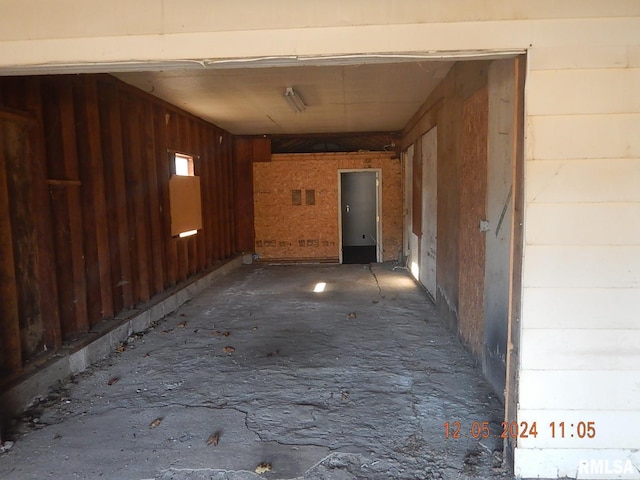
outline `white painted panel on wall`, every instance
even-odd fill
[[[587,69],[624,67],[628,66],[629,58],[629,52],[627,46],[623,45],[613,45],[609,46],[565,46],[543,47],[535,48],[530,50],[528,60],[528,64],[531,72],[549,70]]]
[[[565,410],[598,410],[611,411],[620,410],[637,411],[640,400],[640,370],[630,371],[591,370],[587,371],[576,371],[520,370],[519,391],[520,409]]]
[[[413,217],[413,165],[414,145],[410,145],[405,156],[406,160],[406,182],[405,186],[406,190],[406,216],[407,220],[405,233],[408,245],[408,262],[407,266],[412,275],[416,280],[419,279],[419,239],[413,232],[413,225],[412,221]]]
[[[525,448],[635,448],[640,444],[640,412],[564,409],[566,410],[520,410],[518,414],[518,421],[527,423],[528,432],[534,423],[537,428],[538,436],[529,435],[518,438],[518,447]],[[525,432],[524,428],[518,428],[518,434]]]
[[[526,164],[527,187],[526,192],[526,202],[557,203],[567,202],[574,203],[621,202],[640,202],[640,157],[631,159],[600,159],[531,161]]]
[[[563,159],[614,158],[640,158],[640,113],[633,114],[534,116],[528,118],[528,158],[536,160],[544,159],[559,160]]]
[[[636,203],[584,203],[544,204],[534,203],[529,205],[527,209],[527,219],[526,240],[527,244],[546,245],[640,245],[640,202]]]
[[[640,68],[630,68],[626,67],[616,69],[582,70],[552,70],[531,72],[527,78],[528,110],[528,115],[534,115],[622,113],[632,113],[640,111]]]
[[[523,282],[525,287],[561,287],[582,288],[586,287],[619,288],[640,288],[640,246],[569,246],[565,247],[528,245],[526,249]]]
[[[421,137],[422,167],[422,236],[420,240],[420,280],[432,298],[436,299],[436,269],[437,247],[437,127],[434,127]]]
[[[413,184],[412,180],[413,172],[413,164],[412,160],[413,150],[413,145],[412,147],[402,154],[402,161],[404,177],[403,182],[404,182],[403,229],[403,255],[408,258],[410,257],[409,235],[412,231],[412,196]]]
[[[638,299],[640,299],[640,288],[528,288],[524,290],[522,301],[522,314],[523,328],[529,329],[540,328],[558,328],[613,329],[628,329],[637,328],[640,324],[640,311]]]
[[[640,329],[560,329],[556,328],[542,329],[525,329],[521,333],[521,368],[527,370],[640,370]]]
[[[633,45],[637,43],[640,29],[640,17],[632,17],[625,18],[567,19],[561,22],[556,21],[534,20],[530,22],[533,48],[555,46],[555,45],[584,47],[599,46]]]

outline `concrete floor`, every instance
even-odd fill
[[[436,314],[427,297],[403,269],[392,270],[393,264],[326,266],[244,266],[224,278],[141,335],[134,335],[124,347],[82,374],[25,415],[17,429],[14,447],[0,456],[0,479],[86,478],[179,480],[188,479],[471,479],[512,478],[502,467],[502,443],[498,437],[503,408],[475,367],[470,356]],[[480,441],[471,437],[472,422],[490,422],[492,437]],[[444,422],[461,422],[460,439],[445,439]],[[328,283],[324,293],[311,292],[318,281]]]

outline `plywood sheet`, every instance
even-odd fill
[[[338,169],[362,169],[373,168],[382,170],[382,205],[381,209],[383,256],[385,260],[397,259],[402,247],[402,177],[400,161],[392,158],[393,152],[368,152],[362,153],[291,154],[274,155],[270,163],[254,163],[255,228],[256,234],[255,251],[264,259],[311,260],[328,260],[337,261],[339,257],[338,194]]]
[[[200,177],[194,176],[185,176],[175,175],[170,178],[169,184],[171,211],[171,232],[174,237],[186,231],[197,230],[202,229],[202,217],[200,187]]]
[[[480,221],[486,219],[487,161],[488,95],[487,87],[482,87],[466,100],[463,107],[462,154],[462,161],[460,198],[459,287],[459,330],[474,352],[479,356],[483,346],[484,308],[485,244],[485,234],[479,230]]]

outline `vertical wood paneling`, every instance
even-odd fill
[[[33,198],[32,211],[34,219],[34,227],[37,234],[37,280],[40,292],[40,311],[44,329],[43,336],[43,346],[50,350],[54,350],[61,346],[62,338],[60,318],[58,304],[58,288],[56,275],[52,220],[51,215],[50,194],[47,179],[47,164],[45,154],[44,135],[42,113],[41,81],[39,77],[32,77],[27,79],[20,79],[20,83],[23,87],[24,105],[33,117],[36,123],[32,129],[29,144],[31,163],[31,180],[33,187]]]
[[[226,233],[224,241],[224,257],[226,258],[230,256],[233,250],[234,221],[234,217],[232,213],[233,204],[232,200],[233,190],[232,186],[231,163],[232,160],[230,152],[232,147],[229,136],[225,136],[223,143],[223,191],[224,219],[225,233]]]
[[[95,80],[85,77],[75,80],[75,103],[78,152],[80,176],[82,184],[82,209],[84,224],[84,241],[86,265],[86,277],[89,323],[93,325],[103,318],[108,318],[114,315],[107,213],[103,166],[97,91]]]
[[[212,261],[212,243],[211,239],[212,225],[211,219],[212,215],[211,189],[203,188],[201,191],[203,229],[199,236],[201,243],[199,246],[204,262],[203,267],[205,268],[211,265]],[[200,126],[199,139],[200,137],[200,147],[202,154],[201,160],[199,164],[200,169],[201,185],[209,185],[211,158],[212,160],[211,137],[209,130],[203,122]]]
[[[40,292],[37,280],[37,237],[34,224],[33,205],[32,159],[33,151],[30,147],[30,141],[34,138],[31,134],[33,124],[29,121],[5,122],[4,160],[6,169],[10,206],[11,234],[13,245],[15,283],[17,284],[19,320],[22,356],[28,358],[38,353],[43,347],[43,336],[44,330],[40,308]]]
[[[58,289],[58,295],[62,335],[66,336],[87,331],[89,327],[87,312],[85,270],[79,175],[76,145],[75,116],[72,90],[70,84],[62,79],[52,78],[43,82],[43,118],[45,126],[45,143],[50,181],[54,182],[51,186],[52,214],[54,229],[58,283],[67,287]]]
[[[178,281],[178,263],[177,256],[178,252],[176,239],[172,238],[171,231],[170,205],[169,190],[169,179],[172,173],[173,168],[169,160],[168,149],[174,149],[178,141],[178,135],[176,121],[176,115],[173,111],[162,108],[163,114],[162,126],[158,132],[162,139],[163,144],[166,146],[164,152],[158,152],[158,179],[160,183],[163,209],[164,227],[165,249],[166,287],[174,286]]]
[[[119,311],[132,305],[133,299],[131,260],[129,245],[129,232],[126,207],[127,203],[122,141],[121,122],[118,91],[116,86],[109,82],[99,84],[100,123],[103,142],[103,158],[108,159],[105,163],[105,182],[107,194],[108,222],[112,275],[112,285],[114,293],[114,310]]]
[[[186,151],[194,155],[194,163],[196,168],[200,161],[199,156],[199,150],[196,148],[195,135],[196,120],[190,117],[183,116],[184,131],[183,136]],[[188,265],[187,267],[188,275],[192,275],[198,271],[197,234],[196,236],[187,237],[187,249]]]
[[[213,201],[214,201],[215,231],[214,230],[215,261],[221,260],[224,256],[224,236],[223,207],[222,200],[224,196],[223,192],[222,169],[223,154],[222,149],[223,134],[220,130],[216,131],[214,142],[215,154],[213,161],[212,178],[211,182],[215,193]]]
[[[133,291],[134,301],[147,301],[150,297],[149,259],[150,244],[148,234],[148,197],[145,185],[147,183],[142,155],[141,142],[142,137],[141,126],[144,122],[139,101],[132,95],[126,94],[121,96],[121,110],[123,133],[123,146],[125,161],[125,175],[127,186],[127,208],[130,236],[132,243],[130,247],[132,254]]]
[[[145,102],[143,106],[144,110],[143,117],[143,144],[144,148],[143,153],[146,172],[148,205],[150,245],[150,276],[151,274],[150,285],[152,295],[162,292],[164,288],[164,278],[163,251],[165,240],[162,229],[162,214],[160,188],[161,183],[159,178],[156,157],[162,151],[166,152],[166,146],[159,145],[160,139],[156,140],[157,122],[154,116],[154,107],[151,102]],[[166,154],[160,154],[161,158],[166,158]],[[163,115],[160,115],[160,122],[163,122]]]
[[[3,150],[0,207],[2,218],[0,287],[3,336],[1,343],[2,377],[19,372],[24,362],[46,347],[50,351],[88,331],[90,327],[156,295],[232,255],[241,243],[237,235],[245,218],[237,210],[237,204],[253,205],[249,176],[240,175],[233,165],[232,137],[228,133],[105,75],[87,75],[20,79],[0,78],[0,105],[24,111],[28,128],[20,132],[22,144],[18,163],[7,168]],[[196,172],[202,184],[203,229],[196,236],[185,239],[171,238],[168,186],[172,168],[168,151],[180,151],[194,155]],[[0,122],[0,142],[6,142],[12,129]]]
[[[202,173],[203,171],[203,164],[205,164],[207,160],[207,153],[205,145],[204,132],[204,125],[199,122],[196,122],[194,128],[193,136],[196,149],[200,154],[196,162],[195,169],[195,175],[200,176],[201,185],[206,181]],[[205,243],[206,241],[204,232],[206,229],[206,224],[203,220],[203,228],[198,234],[195,239],[197,251],[196,261],[197,271],[202,271],[206,265],[206,252]],[[204,208],[205,204],[204,199],[205,195],[201,192],[201,205],[203,218],[206,214]]]
[[[253,161],[271,159],[270,141],[266,143],[263,138],[253,139],[239,138],[234,143],[233,185],[235,208],[236,242],[234,247],[237,252],[253,252],[255,243],[254,238],[254,207],[252,191],[253,187]]]
[[[83,229],[80,188],[76,187],[66,188],[68,203],[67,209],[69,217],[69,231],[71,263],[71,267],[73,274],[73,289],[74,293],[73,304],[75,320],[75,331],[84,333],[89,330],[89,323],[87,313],[87,284],[85,276],[85,260],[83,240]],[[56,82],[60,95],[59,100],[62,135],[63,161],[66,175],[65,179],[79,180],[79,174],[75,123],[75,113],[73,101],[73,93],[71,83],[67,81]]]
[[[15,276],[14,252],[11,219],[11,209],[7,171],[8,164],[7,159],[12,153],[10,144],[11,140],[7,133],[7,129],[16,129],[12,121],[7,121],[0,116],[0,127],[4,133],[0,137],[0,300],[0,325],[2,329],[0,357],[1,373],[7,375],[22,368],[21,338],[19,324],[18,287]]]
[[[170,149],[177,150],[186,153],[191,153],[186,150],[185,140],[183,136],[186,131],[186,126],[183,118],[178,112],[172,112],[171,116],[170,145]],[[176,262],[177,280],[182,281],[188,277],[188,239],[180,238],[175,238],[174,242],[176,250]]]

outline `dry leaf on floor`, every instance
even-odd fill
[[[275,351],[267,353],[267,357],[278,356],[280,352],[278,351],[280,350],[275,350]]]
[[[218,330],[214,330],[212,333],[212,335],[217,336],[221,335],[221,332]]]
[[[171,332],[174,330],[171,328],[169,329],[161,330],[163,331],[161,332],[166,334]]]
[[[158,427],[161,423],[162,421],[162,417],[158,417],[150,423],[149,427],[152,428]]]
[[[226,331],[221,334],[223,337],[227,337],[230,336],[231,332],[227,331]]]
[[[123,353],[126,349],[125,345],[123,344],[121,344],[121,345],[117,347],[116,351],[119,353]]]
[[[183,317],[187,316],[186,315],[185,313],[180,313],[179,315]]]
[[[350,319],[355,319],[357,318],[357,314],[354,312],[350,312],[349,314],[348,312],[347,318]]]
[[[219,442],[220,438],[220,432],[216,432],[211,435],[208,438],[206,442],[207,445],[210,445],[217,446]]]
[[[260,463],[255,469],[255,473],[260,474],[272,471],[272,467],[271,464],[267,463]]]
[[[107,383],[109,386],[113,385],[119,381],[119,378],[117,377],[113,377],[109,379]]]
[[[346,400],[345,401],[349,399],[349,392],[345,391],[343,392],[342,392],[341,396],[342,400]]]
[[[235,347],[231,346],[226,346],[223,348],[223,352],[226,353],[230,353],[228,354],[235,352]]]
[[[184,328],[187,326],[187,321],[182,321],[177,324],[177,327]]]
[[[254,331],[258,330],[258,326],[255,326],[251,329]]]

